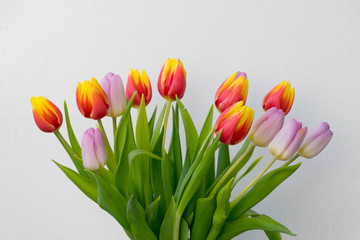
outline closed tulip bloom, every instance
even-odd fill
[[[215,132],[217,136],[222,130],[222,134],[220,139],[221,143],[233,145],[238,143],[245,138],[251,126],[253,119],[254,111],[250,108],[244,105],[242,101],[241,101],[234,104],[221,113],[217,120],[215,124]]]
[[[285,115],[289,112],[292,106],[295,94],[295,90],[293,87],[291,90],[291,84],[287,81],[283,81],[275,87],[264,97],[263,102],[263,107],[264,111],[266,111],[271,108],[275,107],[284,111]]]
[[[141,97],[143,94],[145,101],[145,105],[148,105],[152,97],[152,90],[150,82],[148,77],[145,71],[143,69],[142,74],[142,76],[137,68],[134,72],[130,67],[126,88],[126,96],[129,101],[136,90],[137,93],[133,102],[133,107],[137,107],[140,106],[141,101]]]
[[[292,119],[286,123],[275,136],[268,146],[270,152],[276,159],[283,160],[287,160],[291,158],[296,152],[299,148],[307,132],[307,127],[302,128],[302,123],[298,122],[294,119]]]
[[[161,96],[168,100],[176,100],[176,95],[180,100],[183,96],[186,88],[186,73],[184,69],[183,64],[179,59],[167,59],[162,68],[158,80],[158,89]]]
[[[126,102],[125,90],[123,84],[123,83],[119,75],[116,75],[110,72],[101,80],[100,84],[107,96],[109,104],[109,107],[107,111],[107,116],[113,117],[117,117],[123,114],[125,108]]]
[[[268,146],[268,145],[274,137],[279,131],[283,125],[285,115],[283,111],[273,107],[264,113],[254,124],[249,134],[250,139],[253,143],[255,146],[264,147]]]
[[[82,115],[86,117],[91,119],[98,120],[102,118],[107,115],[107,111],[109,104],[106,94],[99,84],[95,78],[91,78],[91,82],[87,80],[82,83],[78,83],[76,94],[77,105]]]
[[[63,118],[61,113],[59,109],[52,102],[45,98],[41,96],[37,97],[31,97],[31,100],[33,115],[35,122],[39,129],[44,132],[54,132],[58,130],[62,124]]]
[[[321,152],[327,145],[330,141],[333,135],[333,133],[330,129],[330,127],[327,122],[323,122],[316,127],[310,130],[299,149],[298,154],[306,158],[312,158]]]
[[[86,169],[93,170],[97,170],[101,168],[106,164],[107,158],[106,150],[104,140],[102,135],[99,129],[89,128],[90,129],[86,130],[82,138],[81,145],[81,150],[83,162],[83,164]]]
[[[245,105],[246,101],[248,92],[248,81],[246,73],[242,72],[236,72],[226,79],[222,84],[217,91],[215,95],[215,105],[217,109],[221,112],[222,112],[233,104],[242,100]]]

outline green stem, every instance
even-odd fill
[[[82,160],[75,152],[72,148],[67,142],[59,131],[58,130],[54,132],[55,135],[58,139],[69,155],[73,155],[75,158],[79,160],[79,162],[82,162]]]
[[[164,122],[164,132],[162,144],[162,149],[164,149],[165,140],[166,136],[166,133],[168,121],[170,110],[171,104],[171,100],[169,100],[167,101],[167,105],[166,112]]]
[[[113,128],[113,132],[114,138],[115,140],[115,136],[117,128],[116,117],[112,117]]]
[[[297,153],[292,157],[292,158],[284,163],[281,167],[283,167],[287,166],[297,159],[300,155]]]
[[[105,131],[102,122],[100,118],[99,120],[97,120],[100,130],[102,133],[108,153],[109,160],[107,164],[109,168],[109,170],[114,171],[116,170],[116,166],[117,166],[114,155],[113,151],[111,147]]]
[[[176,215],[174,229],[173,236],[173,240],[179,240],[180,223],[182,216],[182,212],[181,214],[178,210],[176,213]]]
[[[255,146],[254,146],[251,142],[245,151],[235,162],[224,174],[219,180],[211,191],[208,197],[210,197],[216,194],[217,192],[223,185],[228,178],[230,174],[234,173],[233,172],[241,162],[246,156]]]
[[[230,204],[230,209],[232,209],[243,195],[259,180],[272,165],[276,160],[276,158],[272,158],[272,159],[262,170],[245,188],[238,194]]]

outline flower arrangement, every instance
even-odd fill
[[[213,106],[211,106],[200,132],[196,129],[188,111],[180,100],[184,95],[186,87],[186,74],[181,60],[169,59],[164,63],[159,76],[157,85],[160,94],[166,101],[158,117],[156,108],[149,119],[145,108],[152,99],[152,88],[146,72],[130,69],[125,90],[120,75],[108,73],[99,84],[95,78],[78,84],[76,91],[76,100],[79,110],[84,117],[97,120],[97,127],[86,130],[79,145],[71,124],[66,103],[64,109],[68,138],[68,142],[59,131],[63,121],[62,113],[52,102],[43,97],[32,97],[31,102],[35,122],[41,131],[54,133],[70,157],[75,167],[76,171],[54,161],[70,180],[87,196],[115,218],[123,228],[130,239],[197,239],[230,239],[249,230],[263,230],[270,240],[282,239],[280,233],[294,235],[288,228],[266,215],[255,212],[253,208],[299,168],[302,163],[292,164],[299,157],[312,158],[322,151],[331,139],[333,134],[327,123],[321,123],[310,131],[295,119],[288,120],[284,126],[285,117],[291,109],[294,99],[295,91],[287,81],[282,82],[273,88],[264,98],[262,105],[265,113],[253,123],[254,110],[245,105],[248,92],[248,81],[246,73],[236,72],[226,79],[215,94],[215,105],[220,114],[213,126]],[[256,147],[267,147],[272,157],[266,166],[231,200],[231,193],[235,186],[248,174],[256,169],[263,156],[250,161]],[[101,120],[104,116],[112,117],[114,142],[110,144]],[[235,156],[230,159],[229,146],[237,144],[246,139]],[[186,145],[180,141],[179,131],[180,117],[184,126]],[[166,134],[168,129],[172,129],[169,148],[165,149]],[[138,113],[135,126],[130,113],[132,108],[137,109]],[[278,160],[284,163],[268,173],[269,168]],[[170,111],[172,115],[172,123],[169,124]]]

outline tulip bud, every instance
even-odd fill
[[[141,96],[144,95],[145,103],[146,106],[150,101],[152,97],[152,90],[150,82],[148,77],[145,71],[143,69],[142,74],[142,76],[137,68],[134,72],[130,67],[126,88],[126,96],[129,101],[136,90],[137,91],[137,95],[136,93],[133,103],[133,107],[136,107],[140,106],[141,100]]]
[[[255,146],[264,147],[268,146],[268,145],[274,137],[279,131],[283,125],[285,115],[283,111],[273,107],[264,113],[254,124],[249,134],[250,139],[253,143]]]
[[[114,117],[112,118],[117,117],[121,115],[124,111],[126,103],[125,91],[124,88],[123,83],[119,75],[116,75],[110,72],[101,80],[101,81],[100,85],[106,94],[108,99],[109,105],[109,107],[107,111],[107,116]]]
[[[263,107],[264,111],[266,111],[271,108],[275,107],[284,111],[285,115],[287,115],[291,108],[293,103],[295,93],[295,89],[293,87],[291,90],[291,84],[287,81],[283,81],[275,87],[264,97],[263,102]]]
[[[82,138],[81,145],[81,150],[83,162],[83,164],[86,169],[93,170],[97,170],[101,168],[106,164],[107,158],[106,150],[104,140],[101,132],[99,129],[89,128],[90,129],[86,130]]]
[[[253,119],[254,111],[250,108],[246,106],[241,101],[234,104],[221,113],[217,120],[215,124],[215,132],[217,136],[222,130],[222,134],[220,139],[221,143],[233,145],[238,143],[245,138],[251,126]]]
[[[333,133],[330,129],[330,127],[327,122],[323,122],[316,127],[310,130],[308,135],[305,137],[304,141],[300,147],[298,153],[299,155],[309,159],[310,158],[312,158],[321,152],[327,145],[330,141],[333,135]]]
[[[58,130],[62,124],[63,119],[60,111],[52,102],[45,98],[41,96],[37,97],[31,97],[31,100],[33,115],[35,122],[39,129],[44,132],[54,132]]]
[[[283,160],[287,160],[291,158],[295,154],[302,142],[307,132],[307,127],[302,128],[302,123],[298,122],[294,119],[292,119],[286,123],[275,136],[268,146],[270,152],[276,159]]]
[[[79,82],[76,92],[76,96],[77,104],[78,108],[83,116],[87,118],[92,118],[90,119],[98,120],[102,118],[107,115],[107,110],[109,106],[108,100],[106,94],[99,84],[95,78],[91,78],[91,82],[87,80],[82,83]]]
[[[221,112],[222,112],[233,104],[242,100],[245,105],[246,102],[248,90],[248,81],[246,73],[242,72],[236,72],[226,79],[219,88],[216,93],[215,98],[215,105],[217,109]]]
[[[186,73],[184,69],[183,64],[179,59],[167,59],[162,68],[158,80],[158,89],[162,97],[168,100],[176,100],[176,95],[180,100],[183,96],[186,88]]]

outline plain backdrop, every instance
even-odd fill
[[[255,110],[255,119],[262,114],[261,100],[271,88],[283,80],[289,80],[296,89],[295,101],[287,120],[294,117],[311,128],[323,121],[328,121],[334,133],[334,138],[322,154],[312,160],[304,160],[300,169],[254,209],[279,221],[296,233],[297,237],[284,235],[282,239],[315,240],[355,240],[360,234],[360,186],[359,131],[360,51],[360,4],[359,0],[289,1],[102,1],[37,1],[1,0],[0,5],[0,99],[1,119],[0,156],[0,239],[128,239],[116,221],[79,191],[50,160],[54,159],[70,167],[71,162],[53,134],[45,134],[37,129],[32,116],[30,97],[41,95],[50,99],[62,109],[63,100],[67,100],[75,133],[80,139],[85,129],[95,126],[95,121],[83,118],[76,107],[75,90],[78,82],[95,77],[99,80],[109,71],[119,74],[125,83],[129,68],[146,69],[153,87],[153,98],[148,108],[148,113],[164,102],[157,90],[156,83],[162,65],[168,57],[182,59],[187,73],[187,88],[183,101],[193,118],[196,126],[200,128],[219,86],[229,75],[240,70],[248,73],[249,89],[247,105]],[[262,231],[251,231],[235,239],[267,239]],[[254,172],[258,171],[271,159],[266,149],[257,149],[253,156],[266,155]],[[104,123],[110,132],[110,119],[104,119]],[[239,149],[239,145],[231,148],[233,154]],[[244,187],[240,183],[235,192],[239,192]],[[67,134],[63,126],[61,133]]]

